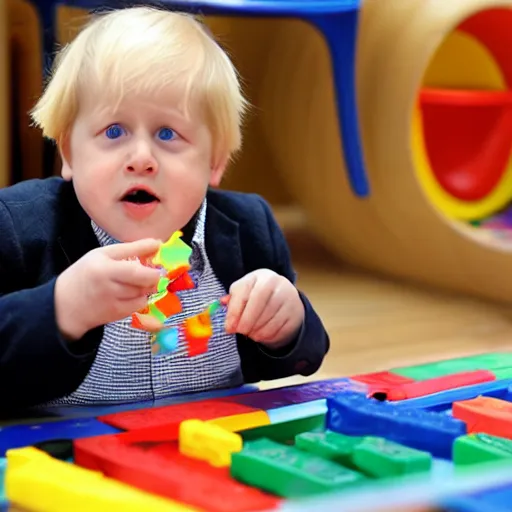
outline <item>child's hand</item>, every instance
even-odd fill
[[[304,307],[295,286],[286,278],[270,270],[260,269],[246,275],[241,279],[232,284],[229,291],[230,295],[226,319],[226,332],[231,333],[238,333],[243,334],[269,347],[278,348],[287,344],[296,336],[304,320]]]
[[[85,255],[63,272],[57,279],[55,287],[55,303],[57,323],[62,334],[70,340],[80,339],[85,333],[94,328],[126,317],[147,305],[148,294],[155,291],[160,275],[159,270],[146,267],[134,259],[156,254],[160,244],[158,240],[147,239],[129,243],[116,244],[96,249]]]

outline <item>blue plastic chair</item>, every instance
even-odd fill
[[[371,194],[363,156],[356,98],[355,62],[360,0],[160,0],[159,5],[176,10],[207,15],[215,15],[292,17],[301,19],[315,26],[324,36],[331,55],[339,121],[349,181],[353,191],[357,196],[366,197]],[[54,25],[55,9],[58,4],[90,9],[95,9],[107,7],[116,8],[126,7],[125,3],[118,0],[61,0],[33,0],[39,11],[44,28],[46,59],[52,53],[53,45],[51,34],[55,34]]]

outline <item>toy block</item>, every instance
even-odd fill
[[[249,394],[230,397],[225,400],[231,401],[264,410],[268,410],[291,405],[305,403],[326,398],[329,396],[348,389],[352,389],[358,385],[345,378],[334,379],[318,382],[312,382],[275,389],[267,390]]]
[[[414,379],[387,371],[378,372],[351,376],[350,375],[350,380],[365,384],[369,386],[369,387],[378,386],[384,387],[389,386],[393,386],[399,384],[414,382]]]
[[[461,436],[455,440],[453,448],[453,463],[458,466],[475,464],[502,459],[509,459],[512,465],[512,441],[508,439],[486,434],[469,434],[471,435]]]
[[[222,428],[232,432],[237,432],[251,429],[271,424],[269,416],[266,411],[256,411],[247,413],[228,416],[205,421],[208,423],[213,424],[222,427]]]
[[[151,493],[172,499],[198,509],[210,512],[252,512],[258,510],[271,510],[280,505],[281,499],[231,479],[228,468],[216,468],[201,460],[191,458],[181,454],[177,442],[165,443],[142,443],[138,445],[127,444],[126,436],[132,432],[109,436],[103,436],[77,440],[75,444],[75,458],[77,464],[92,469],[100,468],[107,476]]]
[[[291,446],[283,445],[267,439],[264,438],[246,443],[243,450],[232,455],[231,474],[236,479],[282,497],[291,498],[303,497],[325,492],[343,489],[366,480],[363,475],[319,456],[313,455]]]
[[[225,398],[220,399],[211,399],[146,409],[132,410],[98,417],[101,422],[111,425],[124,430],[135,430],[161,426],[165,426],[169,428],[169,434],[173,433],[174,437],[168,437],[167,440],[177,439],[179,423],[184,420],[191,419],[209,420],[253,412],[257,412],[259,409],[229,401]]]
[[[497,398],[482,396],[473,399],[453,403],[452,410],[453,417],[463,421],[467,424],[467,433],[485,433],[511,439],[512,437],[512,403]]]
[[[35,448],[29,447],[9,450],[7,454],[7,466],[5,480],[5,491],[9,502],[26,510],[51,510],[55,512],[87,512],[91,510],[98,512],[109,512],[113,510],[122,510],[128,512],[144,510],[150,512],[194,512],[190,507],[146,493],[106,477],[102,473],[86,469],[55,459]]]
[[[231,454],[242,450],[243,444],[242,437],[239,435],[214,424],[191,419],[184,421],[180,424],[179,439],[179,445],[180,453],[186,456],[204,460],[216,467],[228,467],[231,463]]]
[[[508,352],[502,353],[489,353],[428,363],[409,367],[396,368],[391,370],[392,373],[417,380],[426,380],[431,378],[463,372],[478,370],[490,370],[508,367],[512,367],[512,353]]]
[[[430,453],[401,445],[383,438],[373,437],[366,437],[362,442],[357,444],[354,448],[352,456],[352,461],[356,468],[366,475],[375,478],[384,478],[430,471],[432,464],[432,456]]]
[[[343,465],[354,469],[352,462],[352,455],[356,446],[360,444],[364,439],[364,437],[352,436],[348,436],[329,431],[323,432],[305,432],[300,434],[295,437],[295,444],[296,448],[300,449],[333,461]]]
[[[72,439],[107,434],[118,433],[118,429],[92,418],[84,418],[80,419],[75,419],[23,425],[13,425],[0,428],[0,456],[5,456],[6,451],[13,448],[19,448],[29,446],[46,441]]]
[[[402,408],[388,402],[380,402],[376,400],[366,398],[357,393],[346,392],[327,399],[328,409],[326,420],[327,429],[347,435],[383,437],[409,447],[430,452],[433,456],[449,459],[451,455],[453,442],[458,437],[467,433],[465,424],[461,421],[446,415],[419,409]]]
[[[296,436],[304,432],[324,431],[325,419],[325,414],[296,419],[281,423],[276,423],[240,432],[245,442],[262,438],[267,438],[273,441],[281,443],[293,444],[295,440]]]
[[[492,372],[485,370],[475,370],[477,371],[466,372],[450,375],[442,376],[420,381],[390,385],[385,384],[381,386],[376,384],[371,387],[371,393],[373,397],[382,400],[397,401],[410,399],[430,395],[448,390],[454,390],[461,387],[479,384],[496,380],[495,376]]]

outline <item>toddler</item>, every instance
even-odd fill
[[[62,177],[25,181],[0,191],[0,394],[3,408],[53,404],[93,404],[151,400],[174,394],[212,390],[299,374],[310,375],[318,369],[329,347],[329,337],[308,299],[296,287],[288,247],[267,203],[257,195],[218,190],[225,169],[241,145],[241,126],[246,106],[232,62],[202,25],[192,16],[153,8],[137,7],[114,11],[94,18],[57,57],[53,75],[31,115],[44,134],[56,142],[62,161]],[[161,274],[135,260],[149,256],[178,229],[192,249],[190,273],[196,287],[178,293],[184,310],[172,322],[200,313],[210,303],[229,293],[228,306],[213,317],[213,334],[206,352],[190,358],[180,337],[176,351],[154,355],[148,333],[131,326],[131,313],[143,309]]]

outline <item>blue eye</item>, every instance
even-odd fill
[[[159,138],[164,141],[168,141],[174,138],[175,134],[175,133],[172,129],[168,128],[163,128],[159,130],[158,135]]]
[[[106,136],[111,139],[116,139],[120,137],[124,132],[123,128],[119,125],[115,124],[110,126],[106,129]]]

